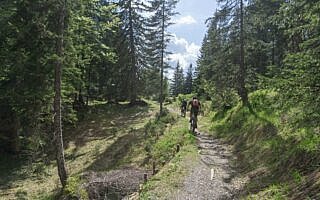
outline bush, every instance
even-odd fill
[[[84,187],[83,186],[83,182],[80,176],[72,176],[68,178],[66,188],[65,186],[64,191],[65,195],[69,197],[69,198],[84,199],[89,199],[88,194]]]

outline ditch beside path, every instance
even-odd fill
[[[200,157],[199,162],[191,169],[189,175],[185,179],[175,194],[173,194],[171,199],[182,200],[189,200],[193,199],[200,200],[218,200],[237,199],[236,195],[242,188],[244,181],[236,176],[237,173],[232,165],[232,161],[236,159],[232,152],[232,147],[223,143],[218,139],[214,139],[212,136],[202,133],[196,136],[197,140]]]

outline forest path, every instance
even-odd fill
[[[190,200],[194,199],[199,200],[216,200],[237,199],[236,194],[240,191],[243,186],[245,181],[240,178],[239,177],[234,164],[236,157],[232,152],[233,147],[227,144],[211,135],[208,134],[208,126],[210,123],[203,122],[208,120],[208,118],[199,116],[199,128],[207,132],[200,132],[196,135],[199,158],[194,165],[190,166],[188,170],[189,172],[177,189],[175,193],[171,195],[168,199],[185,200]]]
[[[234,194],[238,187],[236,183],[233,179],[236,173],[229,161],[235,158],[231,152],[231,147],[222,143],[219,139],[214,139],[209,135],[201,134],[197,136],[200,159],[198,163],[190,170],[190,174],[186,177],[183,183],[181,188],[178,189],[176,194],[173,195],[173,199],[198,199],[196,200],[205,199],[234,199]]]

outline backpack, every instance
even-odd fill
[[[192,100],[192,107],[199,108],[199,104],[200,104],[198,100],[197,99],[193,99],[195,100]]]

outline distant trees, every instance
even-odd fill
[[[183,69],[180,65],[179,61],[178,61],[173,73],[173,77],[171,83],[171,88],[170,86],[172,96],[177,96],[180,94],[191,94],[193,91],[193,84],[194,76],[192,68],[192,64],[190,64],[187,72],[185,76],[184,73]]]
[[[190,64],[188,70],[186,74],[185,80],[184,91],[187,95],[188,94],[192,93],[193,85],[193,69],[192,64]]]
[[[178,60],[176,67],[175,67],[172,81],[171,88],[171,95],[173,96],[177,96],[179,94],[183,94],[184,92],[184,76],[182,66],[181,68],[180,64]]]
[[[164,60],[167,53],[166,48],[169,41],[168,33],[166,31],[171,24],[171,18],[175,14],[174,10],[177,0],[158,0],[142,1],[138,0],[122,1],[119,1],[120,12],[119,16],[121,20],[121,25],[119,39],[123,40],[121,44],[122,49],[120,54],[121,58],[117,61],[122,62],[122,67],[125,66],[129,71],[125,69],[124,72],[127,71],[127,79],[129,82],[127,90],[131,103],[134,103],[139,94],[145,95],[147,93],[152,96],[157,95],[160,103],[160,111],[162,111],[162,104],[165,92],[164,71],[167,67],[167,63]],[[144,83],[155,83],[152,85],[148,85]],[[158,80],[159,84],[154,81]]]
[[[116,62],[115,44],[113,43],[116,36],[116,32],[119,26],[119,19],[115,12],[116,6],[103,0],[95,1],[80,0],[82,1],[69,2],[69,12],[66,48],[69,56],[68,62],[70,63],[68,72],[73,74],[72,78],[73,85],[68,85],[71,87],[79,94],[86,96],[86,104],[91,99],[98,99],[107,98],[111,83],[115,83],[118,77],[114,72],[116,67],[112,65]]]

